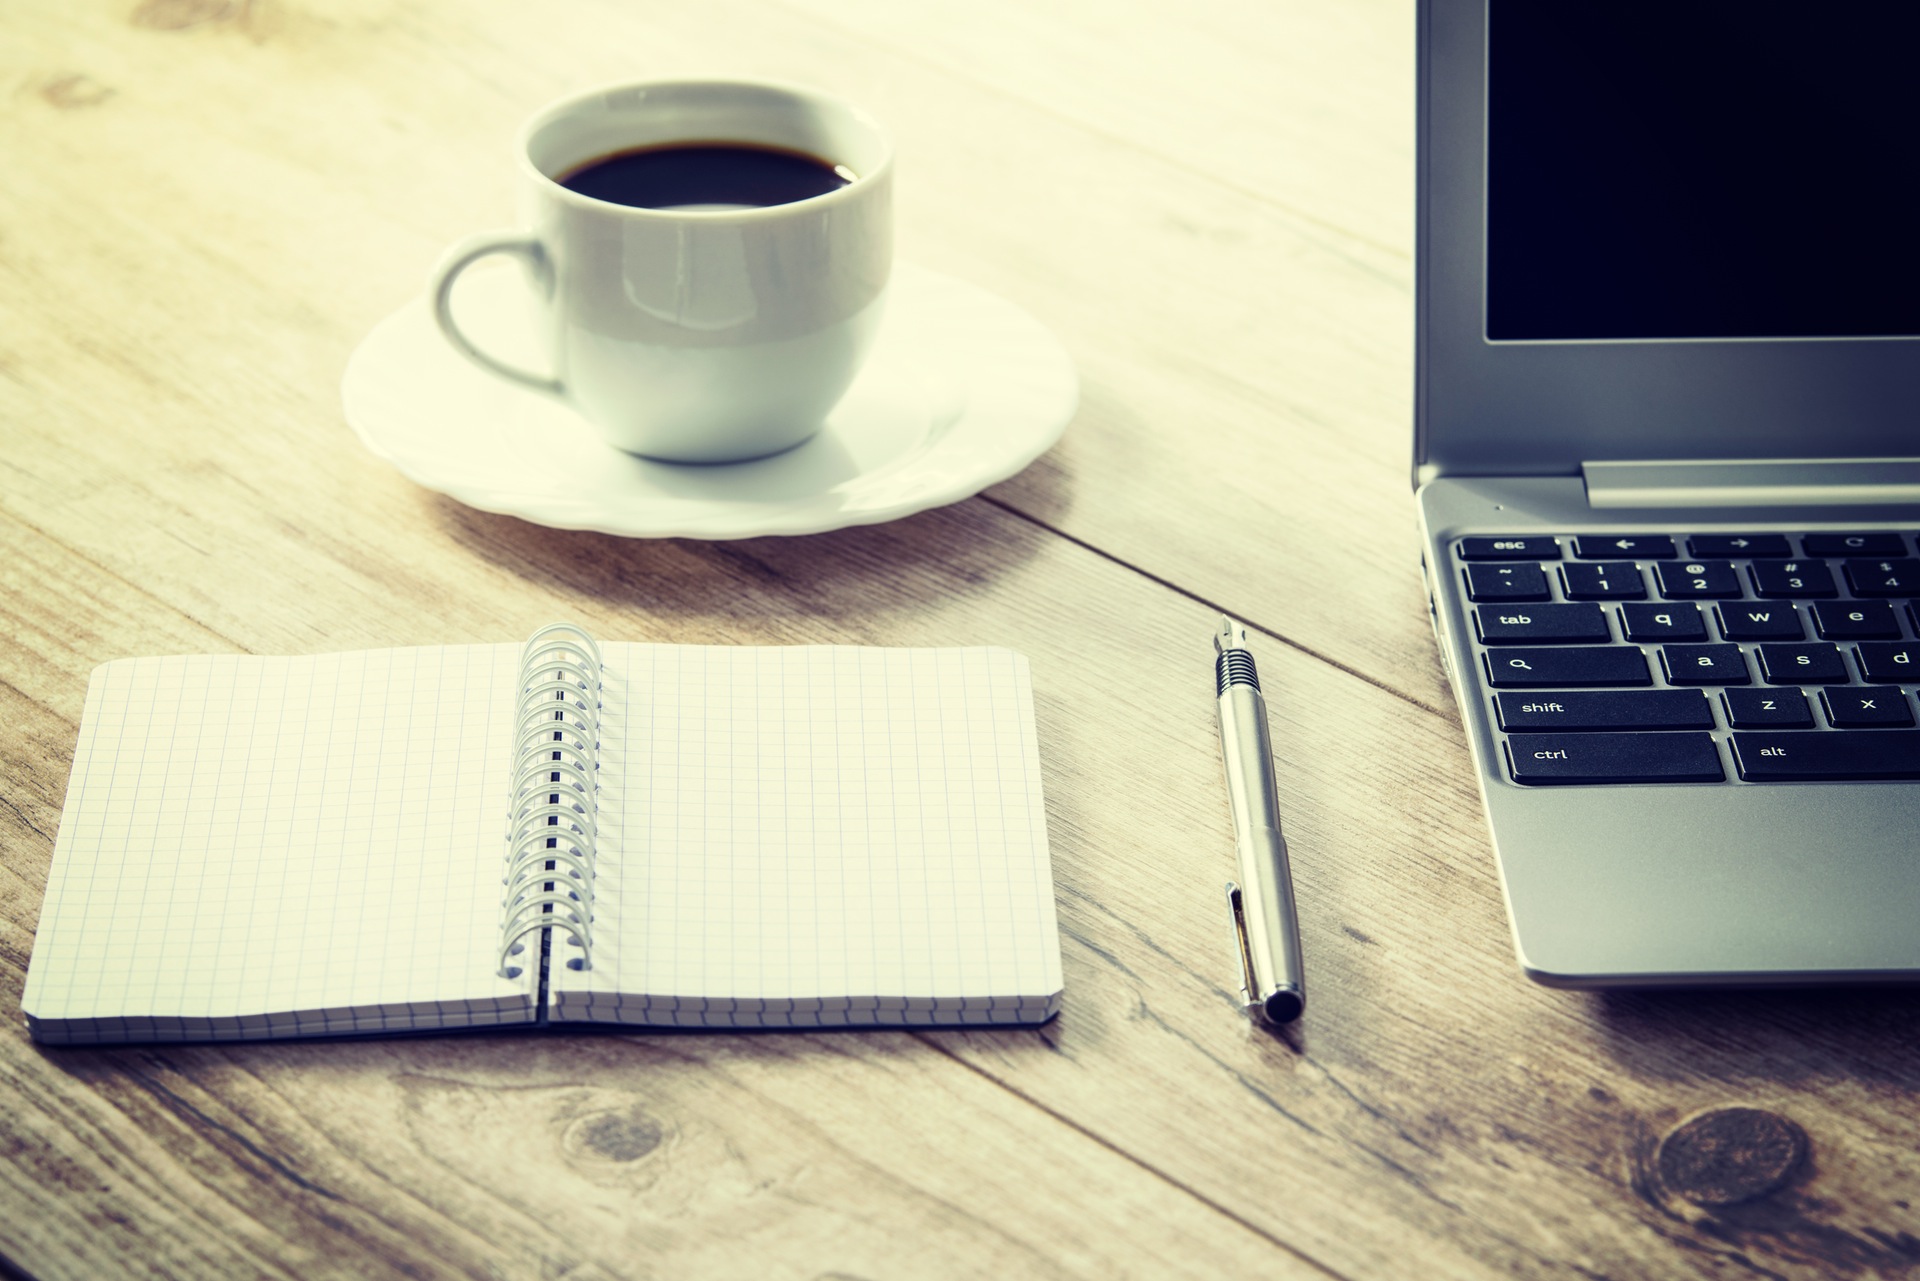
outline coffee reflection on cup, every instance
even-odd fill
[[[644,82],[591,91],[544,108],[522,130],[518,146],[524,231],[484,233],[453,246],[435,272],[432,288],[439,327],[456,349],[497,376],[564,398],[621,450],[671,462],[729,462],[776,453],[812,437],[850,385],[878,330],[891,261],[891,146],[874,122],[850,106],[806,89],[749,81]],[[461,332],[450,309],[454,283],[465,266],[495,253],[518,257],[527,269],[551,372],[513,368],[476,346]]]

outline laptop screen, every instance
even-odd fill
[[[1920,336],[1920,2],[1892,0],[1488,0],[1485,336],[1494,342]]]

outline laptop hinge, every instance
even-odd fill
[[[1730,462],[1710,460],[1628,461],[1591,461],[1581,464],[1590,506],[1594,508],[1649,508],[1866,506],[1920,503],[1920,457],[1840,460],[1779,459]]]

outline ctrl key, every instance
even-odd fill
[[[1535,785],[1641,783],[1720,782],[1726,777],[1711,733],[1657,733],[1509,734],[1506,744],[1511,774],[1517,783]]]

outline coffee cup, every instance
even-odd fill
[[[524,125],[516,145],[523,229],[478,234],[452,246],[435,271],[431,290],[438,327],[457,351],[497,377],[564,399],[620,450],[663,461],[713,463],[751,459],[793,447],[815,434],[856,375],[879,326],[891,264],[891,146],[873,120],[844,102],[803,88],[761,81],[682,80],[632,83],[597,89],[549,105]],[[469,265],[495,254],[521,259],[549,365],[544,371],[515,367],[480,348],[462,331],[453,312],[454,283]]]

